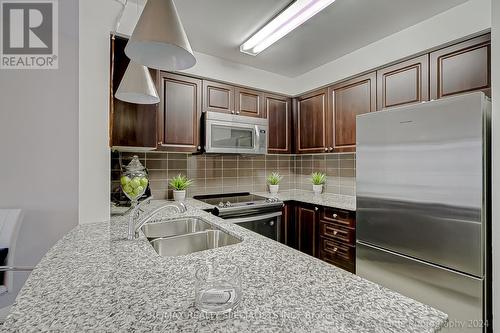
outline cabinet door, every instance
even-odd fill
[[[329,88],[329,116],[333,118],[328,120],[328,133],[334,134],[329,136],[330,142],[328,150],[333,150],[338,152],[345,151],[355,151],[356,137],[356,116],[377,110],[376,109],[376,73],[374,72],[338,84]],[[333,126],[333,130],[329,129]]]
[[[291,153],[291,99],[286,97],[266,94],[264,97],[265,105],[265,113],[267,116],[269,124],[268,139],[268,153],[275,154],[283,153],[287,154]]]
[[[415,103],[429,100],[429,80],[428,69],[429,55],[427,54],[422,56],[387,67],[377,71],[377,110],[381,110],[387,108]]]
[[[296,127],[297,131],[297,141],[296,145],[298,153],[318,153],[325,152],[326,146],[326,132],[327,110],[327,89],[321,89],[321,90],[299,97],[297,105]]]
[[[169,73],[162,72],[160,76],[161,82],[161,100],[159,116],[159,121],[160,127],[159,134],[159,145],[162,150],[188,152],[195,152],[201,149],[200,142],[201,110],[201,80]]]
[[[298,250],[312,256],[316,256],[316,252],[317,246],[316,242],[317,226],[317,214],[318,208],[313,206],[307,206],[303,205],[297,207],[298,246]]]
[[[155,149],[157,146],[157,119],[158,105],[142,105],[124,102],[113,97],[116,92],[130,61],[124,52],[128,40],[117,36],[111,40],[111,73],[112,77],[110,91],[110,146],[115,147],[131,147]],[[150,70],[153,79],[157,81],[158,70]]]
[[[490,69],[490,35],[488,34],[430,53],[430,67],[431,79],[430,83],[431,95],[431,99],[436,99],[452,95],[474,91],[481,90],[490,95],[491,82]]]
[[[297,238],[297,227],[295,219],[294,208],[294,204],[287,202],[284,206],[282,212],[281,234],[280,241],[284,244],[293,248],[298,249]]]
[[[203,80],[203,111],[217,112],[226,113],[235,113],[234,102],[234,98],[235,88],[230,85],[211,81]]]
[[[237,115],[245,116],[256,117],[262,118],[266,116],[264,108],[264,94],[258,91],[244,88],[236,87],[235,90],[235,111]]]

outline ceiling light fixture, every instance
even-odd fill
[[[255,56],[301,25],[335,1],[336,0],[297,0],[288,7],[269,22],[244,43],[240,47],[240,51],[247,54]]]
[[[114,96],[118,99],[126,102],[138,104],[156,104],[160,102],[160,99],[156,90],[155,85],[148,70],[145,66],[138,64],[131,60],[128,66],[117,90]]]
[[[129,103],[140,104],[158,104],[160,101],[156,88],[149,71],[146,67],[131,61],[130,61],[115,94],[115,98]],[[117,17],[115,24],[115,28],[112,37],[113,41],[118,30],[126,7],[128,3],[128,0],[123,1],[116,0],[122,7]],[[114,71],[114,66],[112,66],[112,70]]]
[[[196,64],[196,60],[178,14],[173,0],[148,0],[130,39],[124,51],[128,57],[138,63],[154,69],[165,70],[182,70],[190,68]]]

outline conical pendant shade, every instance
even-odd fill
[[[125,50],[128,57],[138,63],[148,67],[163,70],[181,70],[189,68],[195,65],[196,60],[185,32],[179,17],[173,0],[148,0]]]
[[[160,99],[156,90],[155,85],[150,75],[148,68],[138,64],[131,60],[128,66],[117,90],[115,94],[116,98],[123,101],[136,104],[156,104],[160,102]]]

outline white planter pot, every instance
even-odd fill
[[[270,194],[275,195],[277,195],[279,190],[279,185],[269,185],[269,190]]]
[[[173,194],[174,201],[184,201],[186,197],[186,191],[184,190],[179,190],[181,191],[175,190],[174,189]]]
[[[313,185],[313,191],[315,195],[318,195],[322,193],[323,189],[323,185]]]

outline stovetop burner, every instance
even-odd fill
[[[194,196],[194,200],[195,199],[199,200],[211,205],[218,207],[219,209],[228,208],[244,207],[258,204],[273,203],[279,202],[279,200],[274,198],[268,198],[252,194],[248,192],[243,192],[241,193],[215,194],[213,195],[204,195]]]

